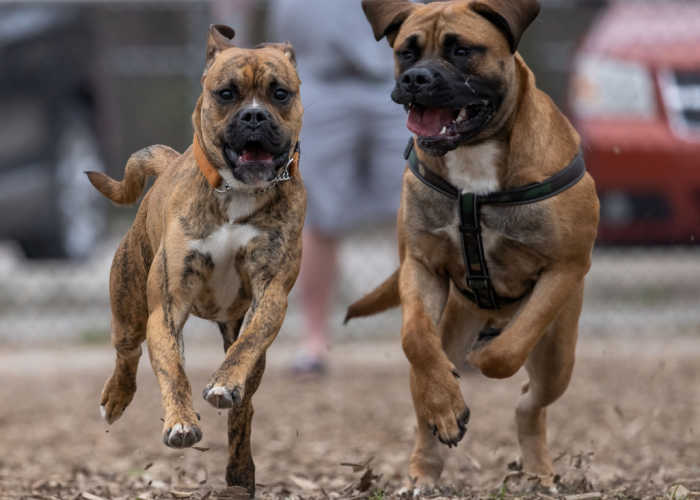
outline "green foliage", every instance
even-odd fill
[[[374,490],[373,490],[371,494],[370,495],[370,500],[384,500],[385,498],[385,493],[383,489],[378,488]]]

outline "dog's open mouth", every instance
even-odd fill
[[[486,123],[490,117],[491,106],[488,100],[482,100],[459,109],[449,108],[432,108],[414,104],[408,104],[408,115],[407,128],[420,138],[433,141],[463,139],[470,137],[479,131]]]
[[[287,158],[286,150],[277,155],[270,151],[259,141],[252,140],[247,142],[236,151],[231,145],[225,144],[223,150],[224,156],[235,178],[244,183],[253,185],[272,181],[276,176],[280,168],[284,165]]]
[[[266,151],[261,143],[256,141],[249,141],[238,152],[234,151],[229,145],[224,146],[224,152],[231,165],[235,167],[249,166],[252,164],[256,164],[262,166],[266,164],[273,164],[275,159],[272,153]]]

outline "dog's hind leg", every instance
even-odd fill
[[[100,410],[103,417],[110,424],[119,418],[133,398],[136,388],[136,376],[138,364],[142,351],[141,345],[145,339],[148,313],[146,303],[146,268],[150,263],[150,252],[146,247],[135,252],[130,246],[135,243],[130,234],[122,241],[113,261],[110,278],[110,290],[112,315],[111,332],[112,343],[116,351],[116,361],[113,373],[104,386],[101,397]],[[144,252],[143,259],[133,258]]]
[[[265,356],[264,353],[255,366],[246,383],[245,395],[241,407],[235,408],[229,411],[228,424],[229,459],[226,471],[226,481],[229,486],[239,486],[247,489],[252,498],[255,493],[255,467],[252,456],[251,447],[251,436],[253,411],[252,398],[261,381],[265,366]]]
[[[447,452],[447,448],[441,444],[429,426],[429,422],[420,416],[417,416],[417,423],[414,447],[409,460],[408,473],[412,485],[418,488],[432,488],[437,484],[443,469]]]
[[[117,316],[113,314],[112,325],[112,341],[116,351],[116,358],[115,367],[112,375],[106,382],[102,392],[100,410],[103,418],[110,424],[118,419],[132,400],[136,390],[136,376],[138,364],[142,353],[141,343],[145,337],[145,327],[126,325]]]
[[[241,326],[243,322],[243,318],[236,321],[222,322],[218,322],[217,324],[221,333],[224,347],[224,352],[228,351],[229,347],[236,341],[240,332]]]
[[[518,438],[521,450],[523,467],[525,472],[539,476],[544,486],[551,486],[553,481],[553,468],[547,447],[546,428],[546,407],[558,399],[565,391],[569,383],[574,364],[576,343],[578,331],[578,320],[582,305],[583,285],[572,295],[563,308],[555,321],[530,354],[525,366],[529,377],[529,382],[525,384],[516,409],[516,419]]]
[[[223,341],[224,351],[227,352],[230,347],[238,338],[244,318],[239,319],[239,320],[226,322],[218,322],[217,324],[221,333]],[[205,399],[216,408],[223,409],[232,407],[233,401],[228,391],[221,388],[206,392]]]
[[[486,326],[486,319],[476,316],[463,306],[464,299],[452,284],[447,303],[438,328],[444,351],[450,360],[461,373],[468,367],[466,360],[468,353],[479,333]]]

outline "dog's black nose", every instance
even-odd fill
[[[436,77],[430,69],[426,68],[411,68],[401,75],[399,82],[402,89],[406,92],[414,94],[425,90],[431,87],[435,82]]]
[[[238,119],[241,125],[255,129],[272,119],[271,113],[263,108],[257,107],[250,107],[240,111]]]

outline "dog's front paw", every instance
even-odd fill
[[[184,448],[192,446],[201,440],[202,436],[202,431],[196,424],[192,423],[178,422],[171,424],[167,424],[167,421],[165,422],[163,436],[163,441],[166,446],[173,448]]]
[[[456,447],[465,435],[467,430],[467,426],[470,416],[470,409],[464,405],[462,410],[459,414],[453,411],[451,413],[436,416],[433,421],[436,423],[427,422],[429,427],[440,442],[450,447]]]
[[[228,409],[232,408],[236,405],[240,404],[242,400],[242,396],[240,388],[236,387],[231,390],[225,386],[215,383],[207,385],[203,391],[203,398],[213,406],[218,409]]]
[[[414,402],[417,412],[427,424],[433,435],[437,437],[439,441],[449,447],[456,446],[466,433],[470,412],[464,401],[456,379],[458,375],[455,370],[448,370],[438,376],[422,374],[414,374],[412,381],[414,389]]]

